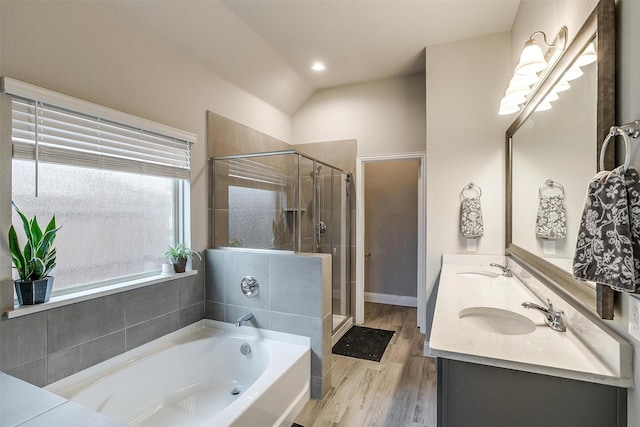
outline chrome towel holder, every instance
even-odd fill
[[[476,190],[478,193],[478,198],[482,196],[482,191],[480,187],[473,182],[470,182],[470,183],[463,187],[463,188],[460,193],[461,200],[467,197],[464,194],[465,191],[471,191]]]
[[[624,170],[628,169],[631,159],[630,138],[638,138],[640,135],[640,120],[636,120],[630,123],[619,126],[612,126],[609,132],[603,142],[600,153],[599,166],[599,170],[605,170],[604,165],[604,158],[607,146],[612,137],[619,135],[623,137],[625,145],[625,155]]]
[[[555,187],[553,186],[559,187],[562,193],[563,198],[565,194],[565,190],[564,188],[559,182],[551,180],[552,179],[547,179],[544,184],[549,187]],[[541,186],[539,189],[539,197],[542,197],[542,192],[543,188],[547,188],[545,186]]]

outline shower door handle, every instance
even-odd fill
[[[369,257],[373,256],[372,255],[372,254],[373,253],[369,252],[364,256]]]

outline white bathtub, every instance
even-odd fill
[[[225,426],[291,426],[294,418],[309,399],[310,381],[310,338],[275,332],[208,320],[203,320],[194,324],[54,383],[44,388],[70,400],[132,426],[220,427]],[[241,346],[248,343],[252,350],[249,355],[242,355]]]

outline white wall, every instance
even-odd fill
[[[318,91],[308,99],[302,107],[293,115],[292,136],[294,144],[350,139],[357,139],[357,156],[363,156],[409,152],[421,152],[425,151],[424,98],[424,74],[420,73],[408,76],[386,79]]]
[[[192,132],[198,135],[198,142],[192,150],[192,210],[192,248],[199,250],[207,245],[206,110],[211,110],[287,142],[291,140],[291,120],[289,116],[234,86],[173,50],[157,42],[92,2],[31,2],[2,0],[0,4],[0,75],[7,76]],[[5,185],[0,185],[0,234],[5,237],[10,219],[10,193]],[[2,255],[0,277],[9,275],[10,259]],[[3,146],[10,143],[5,136],[1,142]],[[0,155],[6,155],[7,150],[0,150]],[[1,179],[6,182],[4,174]]]
[[[431,47],[426,49],[427,148],[427,295],[432,290],[440,270],[441,257],[443,253],[467,253],[466,238],[461,237],[459,224],[460,192],[467,183],[473,182],[482,188],[481,204],[483,212],[484,236],[477,240],[477,254],[503,254],[505,242],[504,224],[505,152],[504,134],[511,120],[497,115],[500,100],[510,77],[510,33],[500,33]]]

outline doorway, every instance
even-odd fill
[[[423,332],[426,326],[425,308],[426,304],[425,293],[426,279],[425,260],[426,242],[425,175],[426,153],[407,153],[364,157],[357,157],[356,178],[356,287],[355,322],[361,324],[365,321],[364,316],[365,287],[367,267],[367,263],[374,264],[375,253],[366,246],[368,242],[365,235],[367,211],[367,196],[366,192],[367,180],[367,166],[371,163],[389,163],[400,161],[410,161],[405,165],[414,165],[417,170],[417,176],[413,175],[417,181],[412,185],[416,193],[415,206],[417,207],[416,248],[414,255],[415,262],[411,264],[415,270],[415,293],[411,292],[415,297],[411,295],[395,295],[402,298],[392,298],[386,302],[407,305],[415,304],[417,308],[417,325]],[[394,240],[393,234],[402,235],[402,230],[394,230],[393,226],[399,221],[390,221],[394,223],[389,226],[391,237],[384,237]],[[378,267],[386,269],[383,256],[390,255],[378,252]],[[402,289],[400,284],[396,283],[390,287],[392,293],[398,293],[398,289]],[[374,294],[385,295],[385,292],[369,292]],[[394,279],[387,279],[386,282],[390,282]],[[367,256],[370,252],[372,256]]]
[[[365,263],[365,301],[370,302],[417,307],[417,207],[418,199],[417,188],[418,184],[419,162],[415,159],[370,162],[365,164]]]

